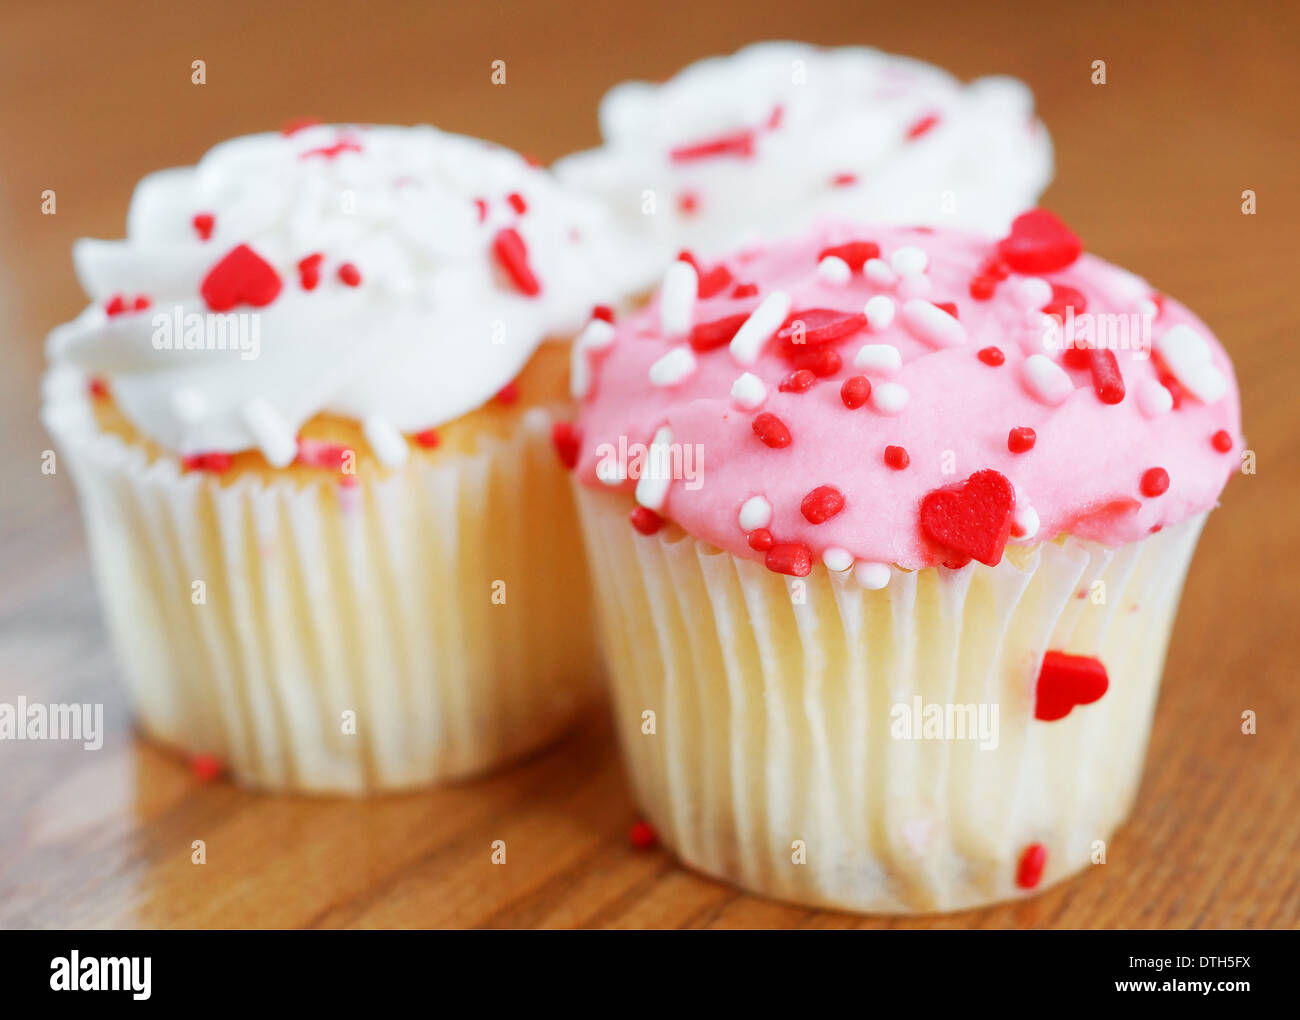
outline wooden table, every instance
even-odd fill
[[[0,291],[7,322],[0,402],[5,471],[0,493],[0,700],[105,702],[108,734],[97,754],[64,744],[0,744],[0,923],[9,926],[868,926],[1295,927],[1300,917],[1300,688],[1295,566],[1300,557],[1300,402],[1296,398],[1297,93],[1300,89],[1297,5],[1258,10],[1199,3],[1076,5],[1067,15],[1032,6],[749,2],[710,12],[693,2],[507,9],[506,4],[312,5],[297,15],[249,2],[203,5],[140,4],[135,18],[113,4],[10,5],[0,24],[0,127],[5,149]],[[261,797],[195,779],[181,762],[134,737],[109,655],[69,483],[38,471],[47,439],[35,421],[43,333],[82,307],[68,252],[75,236],[120,237],[131,186],[147,170],[194,161],[212,142],[309,113],[333,119],[433,123],[499,140],[547,160],[596,140],[595,103],[602,90],[624,77],[660,78],[692,58],[783,35],[827,43],[867,42],[937,62],[963,77],[1006,71],[1030,82],[1057,145],[1058,179],[1046,198],[1096,251],[1150,278],[1159,289],[1187,300],[1216,329],[1236,361],[1257,475],[1234,479],[1204,535],[1174,636],[1137,813],[1111,843],[1108,864],[1029,902],[911,922],[849,917],[767,903],[686,872],[660,851],[632,851],[624,835],[634,816],[604,712],[594,714],[562,744],[497,777],[433,792],[362,802]],[[507,839],[511,864],[493,867],[488,844]],[[488,82],[493,59],[507,60],[508,86]],[[57,215],[40,215],[41,191],[56,189]],[[207,841],[208,864],[190,864],[192,840]],[[1242,190],[1258,193],[1258,215],[1241,214]],[[1107,85],[1090,84],[1092,61],[1107,61]],[[207,85],[190,84],[194,59],[207,61]],[[1241,735],[1240,714],[1257,712],[1258,734]]]

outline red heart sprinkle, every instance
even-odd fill
[[[1027,846],[1019,859],[1016,876],[1016,885],[1024,889],[1031,889],[1037,886],[1041,879],[1045,866],[1047,854],[1046,848],[1040,843],[1034,843]]]
[[[1044,273],[1062,269],[1073,263],[1083,251],[1083,243],[1056,215],[1044,209],[1034,209],[1019,215],[1013,222],[1010,234],[998,242],[998,251],[1003,261],[1012,269],[1021,273]]]
[[[1013,453],[1022,453],[1032,449],[1036,441],[1036,435],[1035,430],[1029,427],[1016,427],[1011,429],[1008,435],[1008,449]]]
[[[1005,361],[1005,356],[1001,349],[991,346],[979,350],[978,354],[979,360],[988,365],[994,367],[1001,366]]]
[[[1098,398],[1105,404],[1113,405],[1122,402],[1126,391],[1124,382],[1114,352],[1108,349],[1091,348],[1086,350],[1086,355]]]
[[[818,256],[818,262],[829,256],[838,257],[848,264],[851,270],[856,272],[861,270],[866,261],[880,257],[880,247],[876,242],[855,241],[822,249]]]
[[[1166,470],[1160,467],[1154,467],[1149,469],[1143,474],[1140,485],[1141,491],[1144,495],[1150,498],[1157,497],[1167,491],[1171,480]]]
[[[757,528],[747,534],[747,541],[750,547],[756,551],[761,551],[765,552],[774,546],[774,539],[769,529],[765,528]]]
[[[698,277],[698,298],[705,299],[713,297],[720,293],[733,281],[733,277],[725,265],[720,264],[711,270]]]
[[[1108,690],[1108,676],[1104,665],[1095,657],[1069,654],[1057,651],[1049,651],[1045,654],[1036,685],[1034,718],[1044,721],[1054,721],[1066,717],[1075,705],[1090,704],[1100,699]]]
[[[275,269],[246,244],[240,244],[225,255],[208,273],[200,287],[201,294],[210,311],[223,312],[242,304],[263,307],[275,300],[281,290],[282,281]]]
[[[196,232],[199,236],[201,240],[206,241],[210,239],[215,225],[215,219],[212,213],[197,213],[192,220],[192,224]]]
[[[570,422],[558,422],[553,425],[552,432],[552,441],[561,462],[566,469],[572,470],[577,463],[580,443],[580,434]]]
[[[864,313],[846,313],[832,309],[814,308],[790,314],[776,334],[778,339],[790,344],[799,344],[800,324],[802,322],[802,343],[811,345],[826,343],[852,334],[866,327],[867,320]]]
[[[885,447],[884,458],[886,465],[895,470],[902,470],[907,468],[910,463],[910,456],[904,447],[893,445]]]
[[[802,543],[775,544],[766,552],[765,565],[771,571],[792,576],[803,577],[811,572],[812,562],[811,553],[807,546]]]
[[[845,496],[836,488],[829,485],[822,485],[808,492],[801,502],[801,511],[806,520],[815,525],[823,523],[841,512],[845,504]]]
[[[1000,561],[1009,536],[1015,502],[1014,488],[1006,477],[993,469],[984,469],[973,474],[956,488],[932,490],[923,497],[920,508],[920,525],[923,532],[930,540],[947,550],[974,558],[987,565],[994,566]]]
[[[495,255],[517,288],[527,296],[534,297],[540,294],[541,287],[528,261],[527,250],[524,240],[514,228],[508,227],[501,230],[495,236],[492,246]]]
[[[697,352],[703,352],[715,349],[729,343],[741,326],[749,317],[749,313],[739,313],[706,323],[701,323],[694,326],[689,337],[690,346]]]
[[[791,433],[783,421],[774,414],[767,411],[756,416],[753,420],[752,429],[764,444],[772,448],[784,448],[789,446],[792,441]]]
[[[663,518],[652,509],[638,505],[629,514],[629,519],[633,527],[643,535],[653,535],[663,526]]]
[[[871,391],[871,382],[864,376],[856,376],[845,380],[841,388],[841,398],[846,407],[852,410],[864,406],[869,398]]]

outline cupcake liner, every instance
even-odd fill
[[[550,443],[551,411],[530,408],[512,438],[481,437],[474,453],[411,458],[402,470],[346,488],[331,479],[305,484],[243,477],[224,487],[213,475],[181,473],[173,457],[150,462],[144,451],[96,429],[81,381],[48,379],[44,418],[77,489],[111,638],[139,722],[148,734],[187,752],[217,754],[241,783],[276,790],[359,793],[408,787],[482,771],[548,742],[581,710],[599,676],[589,617],[589,597],[569,486]],[[203,581],[204,601],[195,605],[194,582]]]
[[[638,801],[664,842],[689,866],[763,894],[810,905],[870,912],[906,913],[956,910],[1027,893],[1016,884],[1018,858],[1034,842],[1047,848],[1047,863],[1039,889],[1085,867],[1130,809],[1139,780],[1170,627],[1204,514],[1117,550],[1070,538],[1008,553],[999,565],[893,572],[887,588],[875,592],[818,565],[807,579],[783,577],[669,527],[643,537],[627,522],[628,497],[579,488],[578,498],[612,684],[619,737]],[[1034,687],[1045,650],[1096,656],[1106,665],[1111,686],[1101,699],[1051,723],[1034,718]],[[983,750],[978,740],[894,737],[895,705],[913,706],[918,695],[925,704],[998,707],[997,747]],[[1094,582],[1104,583],[1104,604],[1094,601]],[[655,733],[646,734],[646,711],[654,712]]]

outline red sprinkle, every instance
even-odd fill
[[[418,445],[424,448],[429,449],[435,448],[439,445],[440,439],[439,435],[436,429],[431,428],[415,433],[413,438]]]
[[[506,199],[517,214],[522,215],[526,213],[528,208],[527,204],[522,195],[517,192],[513,192],[508,195]]]
[[[98,376],[90,378],[88,388],[91,397],[98,399],[105,399],[109,397],[110,393],[107,381]]]
[[[541,287],[529,264],[526,245],[519,233],[514,228],[508,227],[498,231],[493,241],[493,252],[518,289],[527,296],[534,297],[541,293]]]
[[[792,576],[804,577],[810,574],[812,566],[811,551],[802,543],[774,544],[766,553],[765,565],[771,571]]]
[[[318,253],[304,257],[297,264],[302,288],[309,291],[314,289],[319,284],[320,270],[320,265],[323,260],[323,255]]]
[[[670,159],[675,162],[683,162],[725,156],[745,158],[753,156],[754,134],[751,129],[742,130],[678,147],[670,150]]]
[[[933,302],[934,305],[944,311],[955,319],[958,318],[958,309],[955,302]]]
[[[352,287],[358,286],[362,279],[359,271],[354,264],[349,262],[341,264],[337,272],[338,278],[346,285]]]
[[[1211,438],[1211,443],[1215,450],[1226,453],[1232,450],[1234,444],[1231,435],[1225,430],[1218,430]]]
[[[475,198],[473,201],[476,207],[479,223],[483,223],[486,219],[488,211],[488,203],[482,198]]]
[[[209,754],[196,754],[191,759],[190,763],[192,774],[201,782],[205,783],[213,781],[221,777],[225,770],[224,764],[217,756]]]
[[[842,367],[842,359],[838,352],[832,348],[823,346],[804,350],[797,351],[794,358],[794,364],[796,368],[810,370],[817,377],[826,378],[836,375]]]
[[[750,547],[756,551],[767,552],[774,544],[774,539],[769,529],[765,528],[757,528],[747,534],[747,541]]]
[[[1029,427],[1014,427],[1009,432],[1007,444],[1010,451],[1014,453],[1023,453],[1033,448],[1036,441],[1036,434],[1034,429]]]
[[[1014,488],[1006,477],[993,469],[984,469],[973,474],[957,487],[932,490],[923,497],[920,508],[920,524],[922,531],[932,542],[953,553],[976,559],[990,567],[1000,562],[1010,532],[1015,502]]]
[[[1046,848],[1040,843],[1033,843],[1026,847],[1019,860],[1016,875],[1016,883],[1020,888],[1027,889],[1035,888],[1040,882],[1045,866],[1047,855]]]
[[[123,295],[119,294],[115,294],[105,306],[105,313],[111,318],[123,313],[127,310]]]
[[[688,190],[684,190],[677,196],[677,207],[679,212],[684,216],[693,216],[698,210],[700,202],[698,196],[694,191]]]
[[[970,282],[969,292],[974,299],[983,301],[991,299],[996,289],[997,280],[989,276],[979,275]]]
[[[232,459],[230,454],[223,452],[208,452],[186,456],[182,458],[182,466],[184,470],[190,471],[195,470],[222,473],[230,468]]]
[[[832,185],[836,187],[843,187],[855,185],[857,182],[857,176],[851,173],[841,173],[834,176],[831,181]]]
[[[206,241],[210,239],[215,225],[215,217],[210,213],[197,213],[192,220],[192,224],[196,232],[199,236],[201,240]]]
[[[758,288],[756,284],[750,283],[738,284],[732,291],[731,296],[734,299],[738,299],[752,297],[758,295]]]
[[[580,434],[573,424],[568,422],[558,422],[553,425],[551,438],[561,462],[566,469],[571,470],[576,466],[579,454]]]
[[[296,462],[306,466],[330,469],[340,469],[343,465],[349,448],[342,444],[324,442],[324,441],[299,438]]]
[[[280,130],[281,134],[285,136],[291,136],[296,133],[309,127],[321,124],[322,122],[319,118],[307,117],[300,117],[287,120],[282,126]]]
[[[837,488],[829,485],[822,485],[808,492],[801,502],[801,511],[806,520],[815,525],[823,523],[841,512],[845,504],[845,498]]]
[[[812,345],[825,343],[848,336],[866,327],[867,321],[864,313],[847,313],[832,309],[814,308],[791,313],[776,334],[778,339],[790,344],[798,344],[802,329],[802,343]]]
[[[866,261],[879,257],[880,249],[878,243],[863,241],[854,241],[822,249],[818,256],[818,262],[829,256],[838,257],[848,264],[853,271],[860,272]]]
[[[138,295],[134,300],[132,307],[132,311],[141,311],[151,307],[151,302],[150,298],[144,295]]]
[[[1140,485],[1141,492],[1145,496],[1152,498],[1162,495],[1169,487],[1170,479],[1166,470],[1159,467],[1154,467],[1149,469],[1143,474]]]
[[[846,407],[852,410],[864,406],[869,398],[871,391],[871,382],[864,376],[856,376],[846,379],[841,388],[841,398]]]
[[[692,252],[688,249],[684,249],[679,251],[676,257],[676,261],[684,262],[692,266],[695,270],[698,276],[702,274],[702,268]]]
[[[789,392],[800,393],[805,392],[815,384],[817,376],[809,369],[799,369],[789,374],[781,380],[778,387],[781,392]]]
[[[1099,399],[1106,404],[1113,405],[1121,402],[1126,394],[1125,385],[1114,352],[1108,349],[1089,348],[1086,352],[1095,390]]]
[[[592,319],[598,319],[613,324],[615,320],[615,315],[613,310],[610,306],[604,305],[597,305],[592,309],[591,316]]]
[[[498,391],[495,397],[498,402],[507,405],[514,404],[519,399],[519,387],[518,382],[513,380],[509,382]]]
[[[791,433],[783,421],[774,414],[764,411],[755,417],[752,424],[753,431],[766,446],[773,448],[784,448],[789,446],[792,441]]]
[[[780,104],[776,104],[773,108],[769,116],[766,127],[770,130],[776,130],[780,128],[784,114],[784,107]]]
[[[1009,268],[1022,273],[1044,273],[1062,269],[1073,263],[1083,251],[1083,243],[1056,215],[1044,209],[1034,209],[1019,215],[1013,222],[1010,234],[998,242],[998,252]]]
[[[1064,320],[1066,316],[1066,309],[1072,307],[1076,316],[1086,312],[1087,302],[1082,292],[1075,288],[1064,284],[1052,283],[1052,297],[1046,305],[1041,309],[1044,313],[1057,316]]]
[[[729,343],[741,326],[749,317],[749,313],[740,313],[705,323],[696,324],[692,329],[689,338],[690,346],[695,350],[701,352],[712,350]]]
[[[273,267],[246,244],[239,244],[213,266],[201,283],[200,290],[208,309],[215,312],[224,312],[240,304],[263,307],[271,303],[280,293],[282,286],[281,278]]]
[[[979,275],[988,277],[998,282],[1006,280],[1010,273],[1010,268],[999,256],[993,255],[986,259],[980,268]]]
[[[722,292],[734,280],[732,275],[725,265],[720,264],[709,271],[699,275],[697,293],[699,298],[703,299],[713,297]]]
[[[1001,366],[1005,361],[1005,356],[1001,349],[993,346],[981,349],[978,353],[979,360],[986,364],[993,367]]]
[[[643,535],[653,535],[663,526],[663,518],[652,509],[638,505],[633,508],[629,514],[629,519],[633,527]]]
[[[314,156],[320,156],[326,159],[333,159],[345,152],[354,152],[358,153],[362,152],[362,147],[354,141],[349,139],[341,139],[332,145],[309,150],[302,153],[298,158],[305,159]]]
[[[1054,721],[1066,717],[1075,705],[1090,704],[1100,699],[1108,690],[1108,677],[1104,664],[1095,657],[1069,654],[1057,651],[1046,651],[1040,670],[1035,691],[1035,718],[1044,721]]]
[[[906,138],[909,140],[915,140],[923,136],[935,127],[940,122],[940,117],[936,114],[930,114],[921,118],[912,124],[906,131]]]
[[[910,456],[904,447],[893,445],[885,447],[884,458],[884,462],[891,468],[895,470],[902,470],[907,468],[910,463]]]
[[[654,828],[648,823],[642,820],[638,820],[629,828],[628,835],[629,842],[634,848],[641,849],[653,848],[658,842],[658,836]]]

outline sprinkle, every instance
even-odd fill
[[[734,288],[730,296],[734,299],[739,299],[757,296],[758,292],[758,288],[756,284],[750,283],[741,283]]]
[[[1158,497],[1168,490],[1170,479],[1166,470],[1160,467],[1153,467],[1144,472],[1140,484],[1140,489],[1143,495],[1150,498]]]
[[[747,535],[747,542],[752,550],[764,552],[771,549],[774,544],[774,539],[770,531],[766,528],[759,528],[754,530]]]
[[[852,271],[847,262],[836,256],[826,256],[819,261],[817,269],[818,276],[823,282],[833,285],[838,286],[848,283],[852,276]]]
[[[1173,396],[1165,386],[1154,380],[1145,380],[1139,385],[1136,396],[1140,411],[1148,418],[1154,418],[1169,412],[1173,407]]]
[[[578,458],[580,445],[580,434],[571,422],[556,422],[552,428],[551,438],[560,461],[566,469],[571,470],[576,466]],[[436,446],[436,432],[434,437]],[[418,442],[421,436],[417,435]]]
[[[517,192],[513,192],[508,194],[506,199],[517,214],[522,215],[527,212],[527,203],[523,196]]]
[[[488,203],[482,198],[474,198],[473,202],[476,208],[478,221],[480,223],[485,222],[488,212]]]
[[[975,300],[986,301],[991,299],[996,289],[996,282],[992,277],[980,275],[973,278],[969,286],[969,293]]]
[[[673,432],[669,426],[661,426],[656,432],[652,440],[646,461],[636,485],[635,496],[638,503],[653,510],[660,510],[666,501],[672,480],[672,473],[670,469],[670,448],[673,441]]]
[[[1067,314],[1067,309],[1072,308],[1075,315],[1079,315],[1085,312],[1087,307],[1087,301],[1082,292],[1075,288],[1064,284],[1051,283],[1051,300],[1040,309],[1046,314],[1059,316],[1063,321]]]
[[[663,333],[669,336],[684,335],[690,331],[699,283],[698,272],[690,262],[678,260],[670,264],[665,274],[659,301],[660,326]]]
[[[801,501],[801,511],[806,520],[815,525],[823,523],[841,512],[845,504],[845,498],[837,488],[827,485],[822,485],[808,492]]]
[[[637,849],[648,849],[654,847],[658,841],[658,835],[650,824],[642,820],[638,820],[629,828],[628,837],[630,844]]]
[[[610,345],[615,337],[615,328],[604,318],[591,318],[575,341],[571,349],[570,391],[574,399],[583,399],[588,393],[593,382],[589,359],[589,352],[602,349]]]
[[[386,419],[379,415],[370,415],[362,421],[362,430],[364,435],[378,459],[388,467],[399,467],[409,457],[409,447],[399,431]]]
[[[189,760],[192,773],[202,784],[214,781],[222,776],[225,770],[225,766],[222,760],[213,754],[196,754]]]
[[[1022,889],[1031,889],[1037,886],[1041,879],[1046,861],[1047,851],[1041,843],[1033,843],[1026,847],[1019,860],[1016,875],[1016,884]]]
[[[878,258],[871,258],[863,266],[863,275],[869,282],[882,287],[891,287],[897,282],[898,276],[889,264]]]
[[[591,318],[600,320],[608,323],[613,324],[615,320],[615,314],[612,308],[606,305],[597,305],[592,308]]]
[[[361,153],[362,147],[354,141],[349,139],[341,139],[332,145],[308,150],[300,154],[299,159],[304,160],[313,156],[320,156],[330,161],[345,152]]]
[[[241,243],[225,255],[211,268],[201,283],[200,292],[209,310],[215,312],[224,312],[244,303],[257,307],[263,307],[271,303],[280,293],[282,282],[274,268],[247,245]]]
[[[88,390],[91,397],[97,399],[107,399],[110,395],[109,387],[106,380],[101,377],[96,376],[89,379]]]
[[[802,543],[788,543],[786,544],[775,544],[768,549],[765,558],[765,566],[771,571],[787,575],[801,577],[809,575],[812,567],[812,558],[810,550]]]
[[[700,200],[698,194],[694,191],[688,189],[684,189],[677,195],[677,208],[680,214],[687,217],[692,216],[698,211]]]
[[[958,307],[955,302],[949,301],[947,302],[932,302],[934,306],[940,309],[955,319],[959,318],[958,311]]]
[[[1227,380],[1213,364],[1209,347],[1204,338],[1187,324],[1180,324],[1165,332],[1155,345],[1158,354],[1180,385],[1203,403],[1211,404],[1222,398],[1227,391]]]
[[[778,103],[773,108],[770,114],[766,125],[768,130],[778,130],[782,123],[784,115],[784,106]]]
[[[107,316],[111,318],[126,312],[126,304],[123,295],[119,294],[115,294],[105,305],[104,310]]]
[[[719,264],[712,269],[705,273],[699,275],[698,292],[698,298],[707,299],[715,296],[722,292],[735,279],[725,265]]]
[[[843,548],[831,547],[825,550],[822,555],[822,561],[827,568],[834,572],[842,572],[850,570],[854,564],[854,558],[852,554]]]
[[[688,342],[695,351],[704,352],[715,349],[729,343],[743,324],[749,318],[749,313],[738,313],[705,323],[700,323],[692,327]]]
[[[819,262],[829,257],[835,257],[846,263],[853,272],[861,271],[866,263],[872,259],[878,259],[880,252],[879,245],[874,242],[860,241],[855,241],[825,248],[818,255]]]
[[[323,468],[333,470],[341,469],[349,450],[346,445],[316,440],[299,438],[295,463],[310,467]]]
[[[183,471],[204,471],[214,473],[223,473],[231,467],[232,459],[230,453],[215,451],[184,456],[181,460]]]
[[[791,433],[783,421],[775,415],[769,412],[765,412],[756,416],[752,423],[753,430],[763,443],[771,448],[778,449],[788,447],[792,441]]]
[[[1009,268],[1021,273],[1044,273],[1063,269],[1077,260],[1083,249],[1083,244],[1058,217],[1046,210],[1035,209],[1019,215],[1013,222],[1010,234],[998,242],[998,253]]]
[[[345,262],[337,269],[337,276],[341,282],[350,287],[355,287],[359,285],[361,281],[361,274],[355,265],[349,262]]]
[[[736,379],[731,388],[731,397],[740,408],[747,410],[754,410],[761,406],[766,398],[766,387],[759,377],[746,371]]]
[[[320,276],[320,265],[324,258],[323,254],[315,253],[302,258],[297,264],[301,285],[304,290],[311,291],[318,285]]]
[[[900,384],[889,382],[874,385],[870,397],[873,408],[880,413],[888,415],[895,415],[901,412],[908,402],[910,395],[906,388]]]
[[[421,447],[427,449],[436,448],[440,442],[439,434],[436,429],[430,428],[415,433],[412,439]],[[568,423],[557,423],[554,429],[559,430],[561,425],[568,425]],[[558,443],[553,430],[553,439],[556,443],[558,450]],[[574,452],[576,460],[576,443]],[[572,464],[566,466],[572,467]]]
[[[895,470],[902,470],[907,468],[910,463],[910,456],[904,447],[895,445],[890,445],[885,447],[884,456],[884,461],[886,465]]]
[[[791,299],[789,294],[776,290],[768,294],[740,327],[730,343],[730,351],[734,359],[742,365],[752,364],[757,358],[763,346],[786,319],[790,311]]]
[[[994,470],[984,469],[975,473],[956,487],[932,490],[923,497],[920,508],[920,527],[925,536],[939,546],[965,557],[976,559],[989,566],[995,566],[1000,562],[1011,528],[1015,495],[1014,488],[1006,477]]]
[[[199,237],[203,241],[208,241],[212,235],[215,223],[215,218],[213,214],[209,213],[197,213],[192,220],[192,225]]]
[[[859,375],[846,379],[841,388],[841,398],[846,407],[852,410],[859,408],[866,404],[872,389],[870,381],[864,376]]]
[[[854,359],[854,366],[877,372],[890,373],[898,371],[901,367],[901,356],[897,348],[892,345],[884,344],[869,344],[860,348]]]
[[[629,512],[629,519],[633,527],[643,535],[653,535],[663,526],[663,518],[657,513],[647,507],[638,505]]]
[[[1008,449],[1013,453],[1023,453],[1033,448],[1036,441],[1036,434],[1034,429],[1029,427],[1015,427],[1010,430],[1007,441]]]
[[[1023,363],[1022,378],[1027,389],[1035,398],[1046,404],[1054,406],[1063,403],[1073,392],[1074,386],[1068,375],[1059,365],[1043,354],[1033,354]]]
[[[890,268],[901,277],[917,276],[925,272],[928,265],[928,257],[923,250],[915,246],[906,245],[897,249],[890,257]]]
[[[689,347],[679,346],[671,349],[652,364],[649,370],[649,378],[652,385],[660,387],[674,386],[688,378],[695,372],[697,365],[696,360]]]
[[[297,438],[266,398],[255,398],[242,407],[242,416],[264,456],[273,467],[282,468],[290,464],[297,455]]]
[[[535,297],[541,293],[541,286],[529,263],[526,245],[521,235],[512,226],[499,230],[492,242],[493,253],[519,291],[528,296]]]
[[[1017,301],[1026,309],[1039,309],[1051,303],[1053,294],[1053,287],[1045,280],[1035,277],[1028,277],[1017,282],[1012,292]]]
[[[797,351],[793,360],[795,368],[811,370],[816,377],[827,378],[838,374],[842,366],[842,359],[837,351],[829,347],[813,347],[815,348]]]
[[[1005,356],[1001,349],[995,346],[983,348],[977,353],[980,360],[987,365],[994,367],[1001,366],[1005,361]]]
[[[778,387],[780,392],[787,392],[800,393],[805,392],[815,384],[817,376],[809,369],[800,369],[790,373],[781,380]]]
[[[1114,352],[1108,349],[1088,348],[1086,354],[1097,396],[1104,404],[1113,405],[1122,402],[1126,392],[1125,385]]]
[[[870,327],[873,332],[880,332],[887,328],[893,321],[896,309],[895,303],[890,297],[883,295],[876,295],[869,299],[864,306],[864,314]]]
[[[731,156],[746,158],[753,155],[755,137],[752,130],[745,129],[674,148],[668,153],[672,162],[684,162],[721,156]]]
[[[957,346],[964,343],[967,337],[965,327],[953,316],[929,301],[919,298],[912,298],[904,304],[901,313],[901,320],[906,329],[919,340],[939,348]]]
[[[1230,452],[1234,446],[1234,442],[1231,435],[1225,430],[1220,429],[1211,438],[1211,443],[1214,449],[1222,453]]]
[[[1108,690],[1108,676],[1104,664],[1095,657],[1076,655],[1050,650],[1045,653],[1037,680],[1035,695],[1035,718],[1042,721],[1054,721],[1066,717],[1075,705],[1090,704],[1100,699]]]
[[[519,395],[519,386],[517,380],[511,380],[496,393],[495,398],[499,403],[506,405],[511,405],[518,401]]]
[[[859,561],[854,567],[854,577],[863,588],[869,590],[881,590],[888,585],[892,572],[888,564],[868,561]]]
[[[751,497],[742,504],[738,516],[738,522],[741,529],[747,533],[761,528],[765,528],[770,524],[773,512],[770,503],[762,496],[758,495]]]
[[[696,271],[697,275],[702,272],[701,268],[694,254],[688,249],[681,249],[676,256],[676,261],[684,262],[688,264]]]
[[[835,187],[843,187],[855,185],[857,182],[857,176],[851,173],[840,173],[835,175],[831,179],[831,185]]]
[[[793,344],[817,345],[840,339],[864,328],[867,323],[865,314],[841,312],[833,309],[812,308],[790,314],[776,334],[778,339]]]
[[[1037,534],[1040,526],[1040,518],[1033,506],[1027,502],[1022,502],[1018,498],[1013,516],[1010,534],[1015,538],[1024,540],[1031,539]]]
[[[907,129],[905,136],[910,142],[920,138],[931,130],[939,123],[940,119],[938,114],[931,113],[922,117],[915,122]]]

